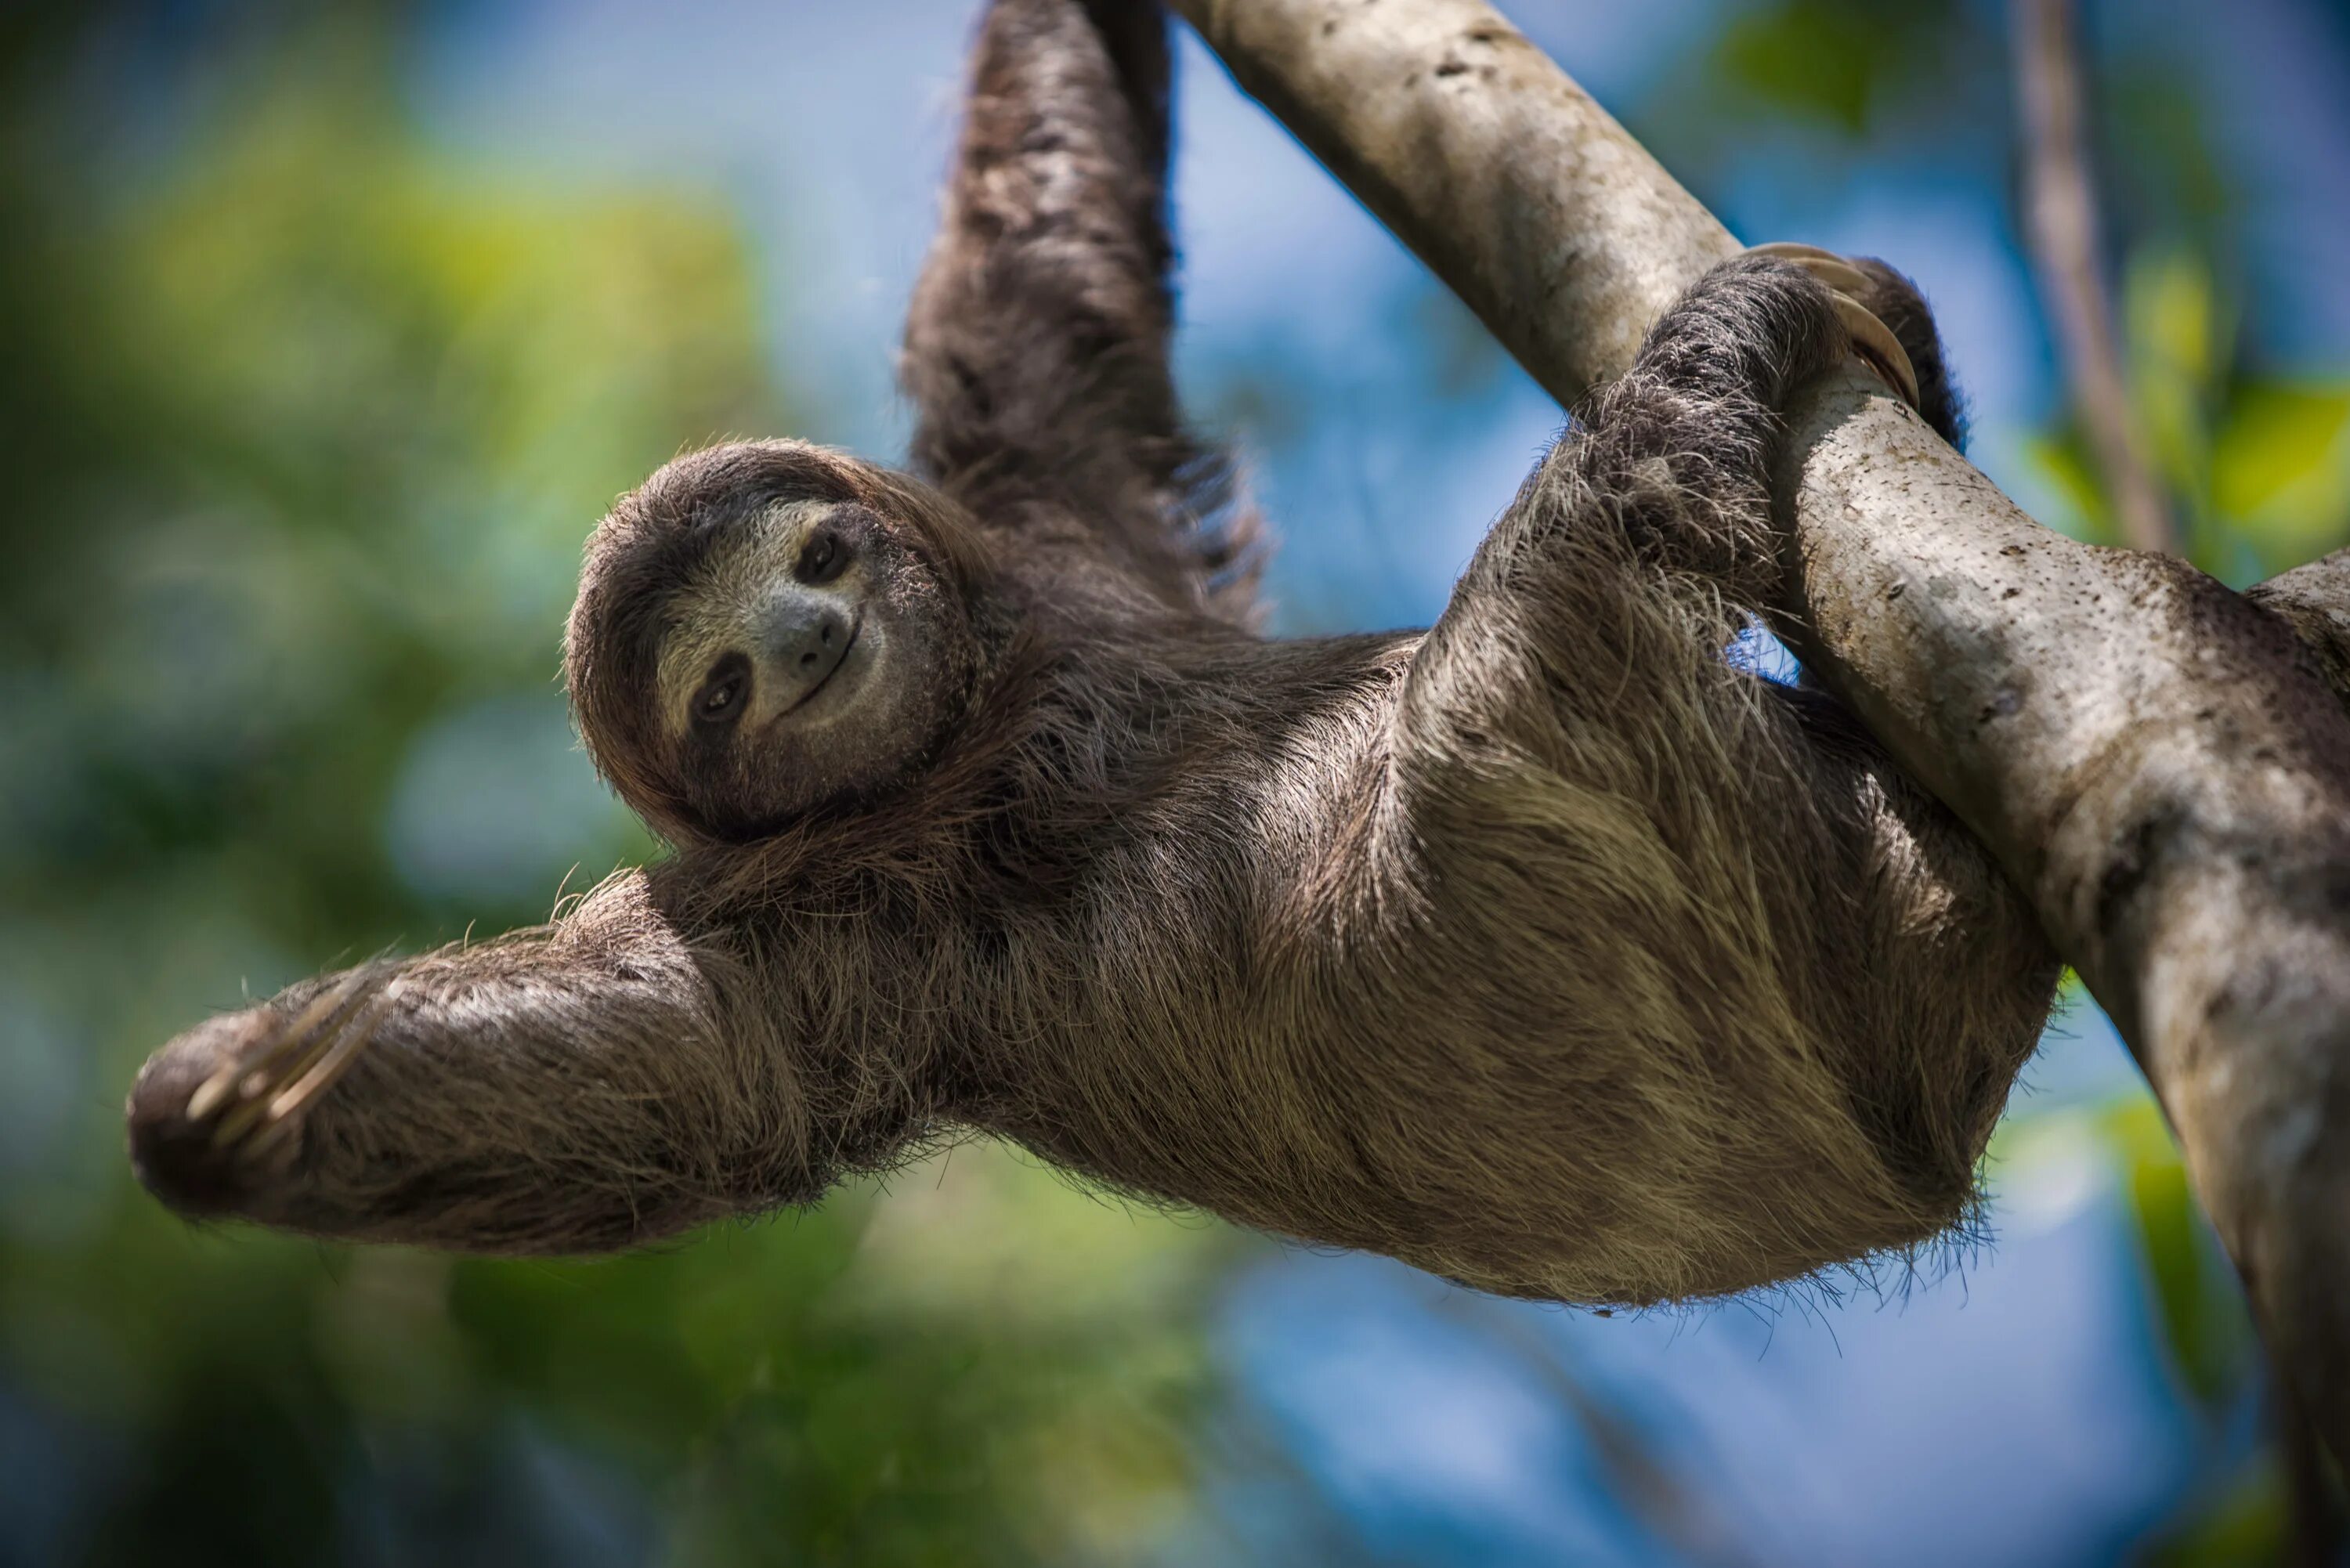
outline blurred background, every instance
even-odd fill
[[[581,540],[608,500],[680,449],[727,433],[795,432],[894,457],[909,422],[890,387],[891,349],[951,136],[972,2],[16,3],[0,12],[0,1564],[2221,1564],[2293,1561],[2295,1498],[2239,1298],[2134,1069],[2093,1006],[2070,1002],[1992,1147],[1986,1242],[1906,1268],[1686,1312],[1605,1317],[1480,1299],[1382,1260],[1316,1254],[1088,1196],[1018,1153],[978,1145],[818,1209],[597,1264],[491,1263],[182,1227],[133,1189],[117,1108],[142,1054],[198,1017],[343,959],[543,918],[557,891],[652,852],[576,749],[555,673]],[[2105,0],[2085,16],[2092,136],[2131,407],[2193,557],[2241,586],[2350,540],[2350,18],[2326,0]],[[1974,404],[1980,464],[2052,525],[2113,537],[2027,254],[2007,12],[1978,0],[1504,0],[1504,6],[1746,239],[1794,238],[1895,259],[1935,302]],[[1464,313],[1187,40],[1180,99],[1185,387],[1203,423],[1233,441],[1284,539],[1270,581],[1282,631],[1422,623],[1560,417]]]

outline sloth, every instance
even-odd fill
[[[187,1032],[151,1058],[129,1096],[129,1138],[140,1178],[173,1209],[336,1237],[502,1253],[597,1252],[792,1204],[974,1132],[1010,1139],[1089,1183],[1313,1243],[1377,1251],[1491,1292],[1611,1305],[1716,1296],[1930,1242],[1975,1214],[1977,1159],[2050,1007],[2058,967],[2008,885],[1825,691],[1762,679],[1727,652],[1782,584],[1770,483],[1790,398],[1858,356],[1953,441],[1959,416],[1929,314],[1898,274],[1797,250],[1725,263],[1653,326],[1630,373],[1587,401],[1500,515],[1430,630],[1275,640],[1256,631],[1256,524],[1212,452],[1188,434],[1171,382],[1166,21],[1143,0],[996,0],[983,23],[942,229],[916,288],[901,369],[919,421],[907,472],[792,440],[739,441],[680,457],[619,502],[592,535],[565,644],[568,690],[588,753],[670,852],[567,903],[546,926],[316,979]]]

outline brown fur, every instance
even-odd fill
[[[1221,492],[1180,423],[1166,370],[1164,40],[1154,8],[1108,0],[997,0],[982,37],[961,168],[907,337],[922,482],[795,443],[750,443],[682,459],[620,505],[592,543],[569,647],[581,728],[615,787],[675,843],[673,857],[604,885],[546,929],[380,969],[366,1050],[268,1158],[190,1152],[188,1093],[217,1066],[265,1046],[328,980],[204,1026],[161,1053],[132,1096],[133,1146],[167,1199],[324,1233],[520,1252],[617,1247],[723,1214],[798,1202],[964,1127],[1004,1135],[1097,1181],[1292,1236],[1388,1252],[1489,1290],[1576,1301],[1642,1303],[1731,1292],[1932,1238],[1967,1212],[1979,1152],[2046,1013],[2056,966],[1946,813],[1900,778],[1830,700],[1740,673],[1721,650],[1775,585],[1767,484],[1783,400],[1846,351],[1825,295],[1800,272],[1754,260],[1721,269],[1655,327],[1632,374],[1596,400],[1496,524],[1430,632],[1290,641],[1253,637],[1235,536],[1210,526]],[[650,626],[677,579],[671,546],[775,499],[814,493],[883,511],[941,585],[964,638],[950,718],[885,785],[837,792],[748,836],[714,828],[641,701]],[[1888,271],[1881,311],[1904,328],[1939,421],[1953,419],[1925,311]]]

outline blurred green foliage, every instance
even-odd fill
[[[1732,113],[1772,112],[1825,126],[1846,137],[1862,135],[1895,98],[1936,79],[1949,80],[1948,48],[1969,41],[1969,31],[1952,5],[1935,0],[1887,7],[1863,0],[1789,0],[1735,11],[1713,44],[1712,75],[1746,102],[1725,106]]]
[[[0,1562],[88,1563],[1112,1563],[1142,1549],[1188,1482],[1181,1435],[1204,1376],[1191,1318],[1211,1234],[1092,1202],[1043,1171],[976,1149],[791,1220],[719,1231],[671,1251],[599,1264],[487,1263],[189,1231],[131,1189],[114,1108],[143,1054],[205,1011],[362,949],[541,918],[575,862],[588,877],[650,849],[573,745],[555,675],[579,542],[611,497],[686,443],[786,423],[761,360],[744,244],[727,208],[673,192],[520,187],[448,166],[418,142],[394,100],[392,24],[349,14],[255,29],[193,89],[159,92],[118,143],[91,143],[88,83],[35,70],[134,22],[49,15],[40,54],[15,57],[0,99],[1,431],[12,480],[0,587],[0,1434],[10,1437]]]
[[[2263,366],[2241,352],[2238,318],[2248,306],[2236,278],[2240,202],[2183,62],[2158,37],[2129,39],[2095,67],[2090,131],[2110,233],[2122,235],[2116,306],[2135,416],[2177,505],[2186,553],[2198,566],[2240,588],[2350,543],[2350,376]],[[1955,135],[1998,133],[2012,122],[2007,43],[1999,9],[1931,2],[1889,8],[1862,0],[1777,0],[1736,10],[1706,50],[1679,70],[1637,127],[1670,166],[1700,183],[1752,146],[1755,134],[1825,133],[1831,143],[1812,160],[1882,149],[1888,139],[1927,147]],[[2032,444],[2032,455],[2064,507],[2043,520],[2103,544],[2116,542],[2109,508],[2069,414]],[[2092,29],[2107,14],[2091,6],[2085,16]]]
[[[2204,569],[2241,588],[2350,543],[2350,377],[2280,372],[2241,363],[2233,351],[2233,312],[2210,265],[2187,246],[2149,244],[2133,253],[2124,275],[2119,306],[2133,411],[2176,508],[2187,556]],[[2069,501],[2077,530],[2096,542],[2116,543],[2109,508],[2077,429],[2067,423],[2036,443],[2035,455]]]
[[[1200,1437],[1218,1393],[1200,1345],[1201,1300],[1242,1239],[1095,1201],[1002,1151],[973,1148],[800,1215],[608,1263],[493,1263],[185,1229],[130,1188],[116,1106],[144,1052],[203,1012],[348,954],[542,917],[567,874],[590,878],[650,847],[593,780],[565,724],[556,645],[582,537],[608,499],[678,449],[728,431],[790,429],[788,396],[764,367],[745,240],[727,205],[673,189],[551,188],[460,169],[421,143],[398,99],[400,16],[261,6],[223,21],[201,70],[168,57],[151,12],[50,4],[12,7],[0,32],[0,415],[10,483],[0,589],[0,1563],[941,1563],[1143,1561],[1200,1521]],[[2174,86],[2152,67],[2123,74],[2106,105],[2134,235],[2122,296],[2136,398],[2205,566],[2244,582],[2342,543],[2350,512],[2350,379],[2281,375],[2241,356],[2224,232],[2228,192]],[[1851,143],[1982,106],[2003,47],[1983,7],[1788,0],[1740,8],[1644,129],[1669,163],[1695,171],[1766,123]],[[2240,1302],[2152,1107],[2139,1101],[2038,1118],[2122,1174],[2175,1373],[2217,1429],[2260,1381]],[[2177,1564],[2273,1561],[2283,1547],[2277,1470],[2257,1455],[2182,1511],[2156,1556]],[[1453,394],[1492,372],[1492,348],[1448,298],[1430,306],[1461,351],[1434,364]],[[2087,533],[2105,526],[2098,488],[2061,428],[2038,450]],[[144,83],[81,67],[98,53],[146,61]]]

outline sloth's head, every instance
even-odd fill
[[[775,441],[722,445],[675,460],[617,504],[593,535],[567,636],[567,680],[583,738],[600,772],[651,826],[673,838],[754,839],[815,808],[875,797],[904,779],[934,753],[968,705],[983,655],[972,611],[987,558],[966,514],[934,490],[905,476],[806,442]]]

